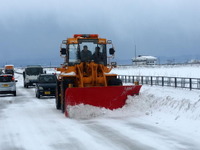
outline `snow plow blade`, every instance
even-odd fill
[[[98,107],[102,107],[113,110],[114,109],[120,108],[124,106],[126,102],[127,96],[130,95],[132,96],[139,93],[141,86],[142,85],[133,85],[129,86],[118,86],[98,87],[94,87],[74,88],[67,88],[65,94],[66,92],[65,99],[65,116],[68,117],[69,117],[69,111],[68,113],[69,106],[73,106],[81,104],[88,105],[90,105]]]

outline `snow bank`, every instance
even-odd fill
[[[196,91],[189,91],[186,89],[176,89],[174,92],[174,88],[164,87],[161,88],[157,87],[143,86],[140,95],[132,96],[128,96],[128,98],[125,106],[119,109],[113,110],[109,110],[104,108],[100,108],[87,105],[82,105],[84,104],[69,107],[69,116],[73,118],[80,119],[85,119],[97,117],[129,117],[133,116],[135,117],[146,116],[144,115],[149,116],[157,115],[157,113],[162,113],[170,115],[172,120],[176,120],[181,118],[185,118],[193,120],[200,120],[200,94]]]
[[[143,115],[154,115],[154,113],[163,113],[174,116],[171,118],[176,120],[181,117],[194,120],[200,120],[200,96],[198,92],[199,91],[189,91],[185,89],[178,89],[174,90],[177,92],[173,93],[174,88],[164,88],[160,89],[156,87],[150,87],[146,86],[148,87],[144,87],[143,91],[142,91],[140,96],[136,97],[131,97],[129,96],[127,101],[128,107],[132,108],[132,113],[139,112]]]

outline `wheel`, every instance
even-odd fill
[[[28,84],[24,83],[24,88],[28,88]]]
[[[61,82],[57,81],[56,90],[56,97],[55,101],[56,107],[57,109],[61,109],[61,98],[59,92],[60,94],[60,83]]]
[[[39,100],[40,99],[40,95],[39,92],[36,92],[36,96]]]
[[[16,91],[15,92],[14,90],[13,95],[16,96]]]
[[[61,93],[61,102],[60,100],[61,104],[61,110],[63,114],[65,111],[65,92],[68,86],[66,85],[69,85],[65,83],[67,82],[61,82],[61,88],[62,86]]]
[[[61,110],[64,114],[65,110],[65,101],[66,97],[65,96],[65,92],[68,87],[69,84],[73,84],[73,80],[67,79],[65,79],[65,80],[61,82],[61,89],[62,87],[61,92]]]
[[[109,80],[108,83],[109,86],[121,86],[122,85],[122,81],[119,79],[114,78],[114,79]]]

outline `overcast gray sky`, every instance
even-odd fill
[[[135,46],[136,44],[137,54],[145,55],[162,56],[172,57],[186,55],[199,55],[200,51],[200,0],[98,0],[100,1],[92,0],[0,0],[0,65],[4,63],[13,63],[16,61],[32,61],[36,63],[38,59],[43,59],[44,61],[51,62],[57,61],[62,62],[62,58],[59,57],[59,48],[61,41],[77,33],[96,33],[100,35],[100,37],[112,40],[116,50],[116,59],[131,59],[135,54]]]

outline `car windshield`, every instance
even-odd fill
[[[13,81],[13,77],[11,76],[0,76],[0,82],[12,82]]]
[[[43,76],[43,75],[38,77],[40,78],[38,79],[40,83],[55,83],[56,81],[56,76],[54,75],[45,75]]]
[[[14,72],[14,70],[10,69],[5,70],[5,73],[8,74],[13,74]]]

